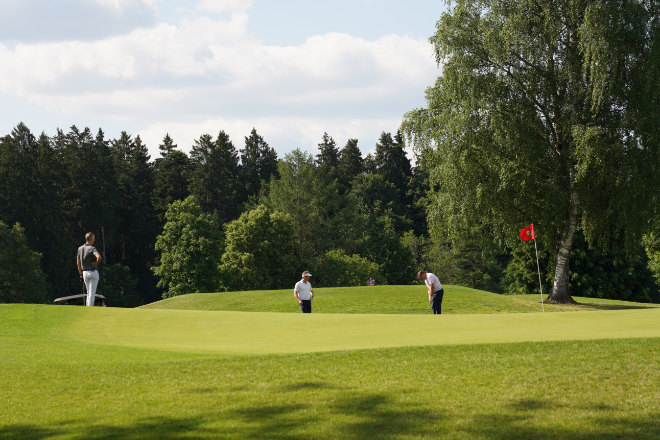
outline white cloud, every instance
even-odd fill
[[[136,28],[154,26],[156,9],[152,0],[0,0],[0,41],[17,42],[58,41],[68,40],[89,41],[127,33]]]
[[[195,4],[195,9],[199,10],[218,13],[231,12],[243,12],[250,8],[252,4],[252,0],[200,0]]]
[[[378,138],[383,131],[392,132],[397,130],[401,122],[401,118],[367,118],[358,120],[353,118],[322,118],[299,116],[283,117],[273,116],[268,117],[244,119],[216,118],[190,123],[169,122],[165,123],[160,122],[136,131],[149,148],[152,159],[159,157],[158,147],[166,133],[170,135],[181,150],[189,152],[196,139],[207,133],[215,137],[221,129],[228,133],[237,151],[244,147],[244,137],[249,135],[254,127],[269,145],[277,150],[280,158],[297,147],[314,155],[325,131],[332,136],[339,148],[343,147],[349,138],[358,138],[358,144],[364,155],[373,152]]]
[[[216,135],[221,128],[229,132],[238,149],[246,136],[254,126],[274,148],[286,150],[317,145],[323,132],[328,131],[340,145],[350,137],[359,138],[364,151],[372,146],[381,131],[396,131],[404,112],[423,104],[424,89],[436,79],[437,71],[430,44],[425,40],[391,34],[372,41],[338,33],[314,36],[297,46],[268,46],[252,40],[247,29],[248,15],[239,9],[250,2],[215,2],[215,7],[233,12],[224,21],[201,16],[190,16],[176,24],[163,23],[96,41],[73,41],[42,43],[21,43],[12,48],[0,44],[0,94],[22,98],[74,124],[79,116],[94,115],[95,120],[124,125],[127,131],[142,135],[154,156],[161,138],[168,132],[182,145],[191,145],[193,139],[206,132]],[[98,0],[122,8],[124,1]],[[197,7],[211,7],[200,2]]]

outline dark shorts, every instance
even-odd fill
[[[311,300],[302,300],[302,305],[300,305],[301,312],[304,313],[311,313]]]

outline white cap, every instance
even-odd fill
[[[305,272],[304,271],[302,275],[303,277],[307,276],[310,277],[313,275],[310,272],[306,271]]]

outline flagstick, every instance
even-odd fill
[[[539,280],[539,284],[541,297],[542,306],[542,310],[544,313],[543,295],[542,288],[540,271],[540,267],[538,257],[538,252],[537,248],[536,239],[534,239],[535,249],[536,254],[537,266]]]

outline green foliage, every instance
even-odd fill
[[[503,257],[497,245],[493,240],[488,228],[473,226],[464,235],[461,240],[455,240],[452,247],[453,273],[448,282],[474,288],[495,292],[501,292],[500,282],[504,272]]]
[[[196,141],[191,151],[192,172],[190,184],[190,193],[196,197],[204,212],[216,215],[221,224],[234,219],[238,214],[239,198],[239,171],[238,154],[228,136],[224,131],[220,131],[215,142],[209,134],[204,134]]]
[[[28,241],[23,228],[18,222],[11,228],[0,220],[0,303],[44,303],[47,299],[46,277],[40,267],[41,254],[33,251],[29,248]]]
[[[284,287],[292,283],[300,269],[298,245],[291,216],[280,212],[271,212],[266,206],[261,205],[243,214],[236,220],[226,224],[226,247],[222,259],[221,271],[228,288],[234,290],[245,290],[259,288],[271,289]]]
[[[9,225],[20,223],[30,238],[30,246],[43,255],[41,265],[47,277],[50,298],[69,295],[67,288],[67,278],[72,272],[70,249],[65,198],[66,176],[66,168],[59,152],[54,149],[51,141],[44,133],[36,139],[25,125],[21,123],[10,134],[0,139],[0,220]]]
[[[327,173],[318,170],[312,156],[299,150],[294,150],[278,163],[280,179],[271,179],[267,193],[262,202],[272,210],[290,214],[301,259],[300,266],[308,266],[314,262],[317,257],[324,254],[326,250],[338,247],[344,247],[348,237],[352,236],[351,230],[353,223],[350,218],[352,214],[351,205],[341,196],[338,183]]]
[[[222,253],[223,245],[223,239],[221,230],[216,220],[212,215],[204,213],[194,196],[190,196],[183,201],[176,201],[172,203],[166,213],[166,221],[162,233],[157,237],[155,249],[160,252],[159,265],[152,267],[153,273],[159,277],[158,286],[165,290],[163,298],[194,292],[213,292],[221,289],[218,267]]]
[[[378,265],[356,254],[348,255],[344,250],[329,250],[315,265],[314,274],[314,284],[320,286],[361,286],[366,284],[367,277],[372,276],[378,281],[382,280]]]
[[[660,288],[660,236],[655,233],[656,232],[652,232],[647,234],[644,238],[643,243],[649,261],[648,263],[648,267],[655,279],[656,285]]]
[[[395,232],[392,220],[387,217],[376,218],[372,217],[365,217],[360,230],[363,234],[363,239],[359,254],[378,265],[380,271],[385,278],[385,284],[409,284],[416,278],[416,272],[413,255],[410,250]]]
[[[573,267],[570,276],[571,288],[577,296],[626,300],[640,302],[651,302],[653,282],[651,281],[652,275],[645,264],[645,260],[641,257],[642,249],[638,249],[638,255],[631,256],[622,249],[612,246],[606,251],[599,248],[590,248],[582,236],[578,236],[575,247],[570,255]]]
[[[554,2],[486,0],[457,0],[438,22],[436,34],[431,38],[443,73],[427,92],[428,107],[407,113],[404,127],[422,157],[432,159],[431,177],[438,211],[431,214],[443,217],[454,235],[474,224],[491,225],[497,238],[507,237],[510,245],[520,227],[533,221],[541,227],[543,241],[556,248],[553,300],[569,302],[567,261],[576,228],[581,224],[590,240],[609,243],[612,231],[624,230],[626,241],[632,249],[648,226],[647,220],[659,205],[659,193],[647,189],[659,187],[659,148],[657,124],[660,119],[660,108],[657,104],[660,59],[657,55],[658,10],[655,2],[602,2],[598,1]]]
[[[120,137],[110,142],[110,150],[113,160],[117,189],[118,203],[113,211],[115,224],[118,229],[118,237],[113,239],[112,243],[118,243],[120,248],[115,254],[120,257],[106,263],[118,260],[129,267],[133,273],[143,277],[150,274],[150,264],[156,258],[153,247],[160,224],[152,202],[154,187],[154,172],[147,149],[138,135],[134,140],[126,132],[122,132]],[[150,293],[145,286],[143,293],[145,297],[155,297],[155,288]]]
[[[240,150],[240,156],[241,160],[240,171],[244,192],[238,199],[248,199],[258,196],[264,183],[269,182],[272,177],[277,177],[277,153],[257,132],[253,127],[249,137],[245,137],[245,144],[244,149]]]
[[[502,282],[504,293],[519,295],[522,294],[536,294],[540,293],[538,269],[535,252],[532,242],[524,242],[520,240],[514,244],[511,250],[511,259],[506,267],[504,277]],[[548,293],[551,284],[547,284],[551,281],[550,275],[547,270],[541,272],[541,279],[543,294]],[[539,266],[546,269],[548,265],[549,253],[544,251],[544,249],[539,249]]]
[[[339,151],[333,138],[324,132],[321,143],[318,144],[319,152],[316,158],[316,162],[325,172],[329,172],[332,170],[336,171],[339,164]]]
[[[160,147],[162,157],[156,160],[154,166],[154,186],[152,200],[153,205],[161,221],[164,221],[164,215],[169,205],[176,200],[184,200],[189,194],[188,186],[189,188],[191,167],[190,160],[185,153],[177,149],[169,135],[166,135]]]
[[[130,270],[127,266],[117,263],[116,264],[104,266],[102,272],[97,292],[105,297],[107,305],[113,307],[135,307],[142,304],[142,300],[137,289],[137,281],[136,277],[132,275]]]
[[[339,152],[339,161],[337,166],[338,178],[343,188],[350,190],[351,182],[359,175],[363,172],[363,160],[360,149],[358,147],[358,139],[349,139],[344,147]]]

